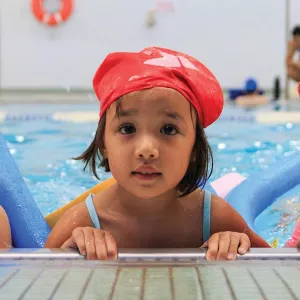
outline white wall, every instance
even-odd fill
[[[285,34],[284,30],[285,16],[285,1],[263,0],[225,0],[175,0],[176,12],[157,13],[157,25],[153,28],[145,28],[147,11],[154,6],[155,0],[74,0],[76,5],[74,13],[67,23],[54,29],[46,27],[35,20],[30,9],[30,0],[1,0],[1,25],[0,32],[1,42],[0,83],[2,88],[19,87],[78,87],[89,88],[94,73],[99,64],[108,52],[115,51],[137,50],[150,45],[159,45],[187,52],[201,60],[213,71],[224,87],[240,86],[247,76],[256,76],[264,88],[272,87],[274,77],[279,75],[284,79]],[[292,0],[291,24],[300,23],[300,0]],[[50,2],[56,0],[45,0],[48,7]]]

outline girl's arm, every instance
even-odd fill
[[[271,247],[267,242],[249,228],[247,224],[240,214],[227,202],[223,199],[215,195],[212,195],[211,212],[211,234],[227,231],[237,232],[241,233],[245,233],[249,238],[251,243],[251,247],[256,248],[264,247],[269,248]]]
[[[9,221],[6,213],[2,206],[0,206],[0,248],[10,248],[11,246],[11,233]]]
[[[56,224],[50,234],[45,244],[45,248],[78,248],[80,255],[86,255],[87,259],[96,260],[94,259],[105,260],[116,260],[117,256],[117,248],[115,240],[109,233],[100,229],[95,229],[93,226],[85,203],[80,203],[67,211]]]
[[[78,204],[66,211],[62,217],[58,221],[52,230],[48,237],[44,247],[47,248],[60,248],[71,236],[74,229],[78,227],[93,227],[93,225],[88,212],[85,202]]]

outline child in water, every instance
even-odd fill
[[[188,55],[164,48],[152,47],[136,53],[113,53],[108,55],[97,71],[93,81],[94,88],[101,105],[100,119],[95,137],[86,151],[78,159],[83,159],[97,177],[98,160],[104,169],[111,172],[117,182],[98,195],[89,195],[85,202],[78,204],[66,212],[57,223],[48,237],[45,247],[52,248],[60,247],[65,248],[76,247],[82,255],[87,255],[87,259],[117,259],[117,248],[187,248],[208,247],[206,258],[210,260],[221,259],[235,260],[237,253],[244,254],[251,247],[270,247],[268,243],[251,230],[243,219],[225,200],[202,189],[211,174],[212,160],[212,152],[203,129],[218,119],[223,107],[223,95],[219,83],[210,71],[201,63]]]
[[[0,206],[0,248],[10,248],[11,246],[11,234],[9,221],[6,213],[2,206]]]
[[[245,93],[244,95],[237,97],[236,101],[235,102],[238,107],[251,108],[256,107],[267,104],[271,101],[270,100],[267,96],[263,95],[261,95],[259,89],[258,90],[258,85],[256,80],[252,78],[248,78],[245,83],[244,91]]]

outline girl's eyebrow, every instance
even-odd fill
[[[116,112],[114,117],[113,120],[117,118],[118,119],[122,118],[120,117],[125,117],[137,115],[138,114],[138,110],[136,109],[131,109],[127,110],[119,109],[120,110]]]
[[[186,123],[186,122],[184,118],[185,117],[182,117],[179,113],[167,110],[163,110],[161,113],[165,115],[170,118],[181,121],[181,122]]]

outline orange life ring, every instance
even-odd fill
[[[61,8],[58,12],[52,13],[45,12],[43,5],[43,0],[31,0],[31,2],[32,10],[37,20],[42,23],[46,24],[53,27],[56,26],[61,23],[66,21],[70,16],[73,10],[73,0],[62,0],[62,3]]]

